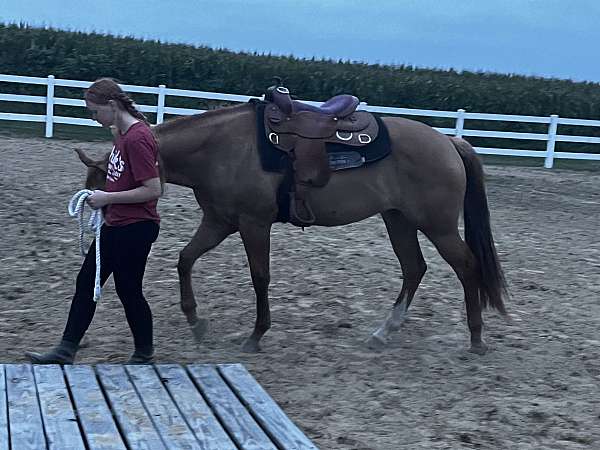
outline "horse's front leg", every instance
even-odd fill
[[[268,297],[268,288],[270,280],[270,236],[271,224],[262,224],[254,222],[250,219],[240,221],[239,229],[248,259],[254,288],[256,296],[257,314],[254,331],[246,340],[242,347],[242,351],[247,352],[258,352],[260,349],[259,343],[261,338],[271,326],[269,302]]]
[[[192,268],[196,260],[205,253],[215,247],[231,234],[237,231],[236,228],[222,220],[215,214],[210,211],[204,211],[204,215],[200,225],[192,239],[179,254],[178,271],[180,285],[181,307],[192,330],[194,337],[198,342],[202,339],[208,328],[208,320],[204,318],[199,319],[196,312],[196,303],[192,286],[191,274]]]

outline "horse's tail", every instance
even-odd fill
[[[506,314],[503,298],[508,296],[508,290],[503,271],[498,258],[493,238],[490,223],[490,217],[484,181],[483,166],[472,146],[465,139],[450,137],[462,160],[466,171],[466,189],[464,203],[464,213],[465,239],[467,244],[476,257],[478,262],[480,279],[479,298],[483,308],[490,306],[496,309],[503,314]]]

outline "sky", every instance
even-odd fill
[[[29,24],[69,30],[88,31],[241,51],[356,61],[378,64],[402,64],[416,67],[490,72],[600,82],[600,59],[597,54],[600,41],[600,0],[159,0],[0,0],[0,22]]]

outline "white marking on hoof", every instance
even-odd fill
[[[393,307],[392,312],[388,320],[388,331],[397,331],[406,319],[408,315],[408,308],[406,300],[404,300],[398,304]]]
[[[394,306],[388,317],[376,331],[372,335],[372,337],[378,339],[385,344],[387,341],[391,333],[398,330],[406,318],[407,314],[408,314],[406,300]]]

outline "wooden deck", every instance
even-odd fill
[[[247,449],[258,450],[281,449],[317,449],[290,420],[266,392],[241,364],[204,365],[194,364],[185,366],[168,364],[138,366],[128,365],[76,365],[63,367],[56,365],[0,364],[0,450],[83,449]]]

